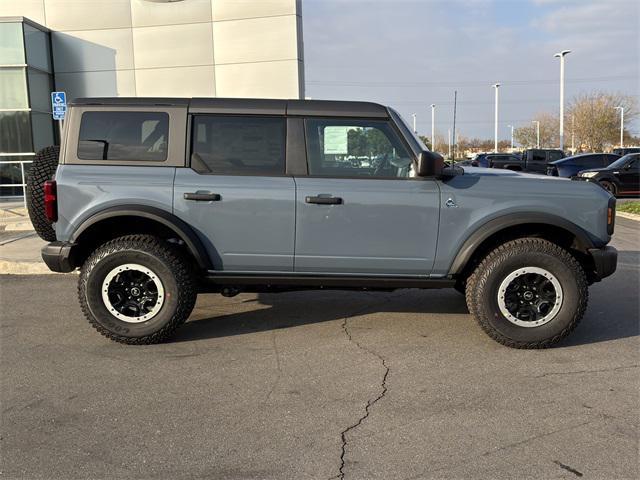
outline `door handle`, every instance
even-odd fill
[[[338,197],[333,197],[311,196],[306,196],[305,199],[305,203],[311,204],[330,205],[335,205],[342,204],[343,202],[342,198]]]
[[[199,192],[194,192],[184,193],[183,197],[185,200],[202,201],[221,201],[221,195],[216,193],[207,192],[203,192],[197,191]]]

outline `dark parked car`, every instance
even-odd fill
[[[640,153],[626,155],[620,158],[605,168],[592,169],[582,171],[573,179],[591,182],[598,183],[615,196],[636,195],[640,195]]]
[[[510,154],[498,154],[496,153],[488,154],[477,154],[471,162],[471,166],[486,168],[505,168],[510,165],[517,165],[521,163],[520,155]]]
[[[542,173],[542,174],[546,173],[548,163],[564,158],[565,154],[562,150],[552,149],[530,149],[522,152],[520,168],[516,165],[504,167],[514,170],[520,170],[530,172]]]
[[[580,171],[588,169],[606,167],[621,157],[617,156],[619,155],[598,153],[588,153],[571,156],[552,162],[547,167],[547,175],[564,177],[569,178],[577,175]]]
[[[640,153],[640,147],[627,147],[623,148],[616,148],[611,152],[617,155],[622,156],[632,153]]]

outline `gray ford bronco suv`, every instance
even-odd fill
[[[454,288],[466,295],[467,306],[487,335],[505,345],[518,348],[544,348],[558,342],[575,328],[587,308],[588,285],[614,273],[618,252],[608,244],[614,229],[615,199],[598,185],[503,170],[447,167],[439,155],[428,151],[393,109],[373,103],[302,100],[95,98],[77,100],[70,107],[60,146],[39,151],[27,184],[30,215],[39,234],[50,242],[41,253],[50,270],[66,273],[79,268],[79,302],[89,322],[102,334],[120,343],[147,344],[166,340],[190,315],[198,293],[274,292],[307,289],[392,290],[402,288]]]

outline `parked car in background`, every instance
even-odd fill
[[[640,153],[634,153],[625,155],[606,167],[586,170],[580,172],[573,180],[579,180],[598,183],[615,196],[634,195],[640,195]]]
[[[547,168],[547,175],[570,178],[576,175],[582,170],[597,168],[602,168],[606,167],[621,157],[615,154],[593,153],[585,153],[564,158],[550,163]]]
[[[640,147],[627,147],[623,148],[616,148],[612,150],[612,154],[613,153],[620,156],[624,156],[631,153],[640,153]]]
[[[546,172],[548,163],[564,158],[564,151],[553,149],[529,149],[522,152],[522,156],[512,154],[509,159],[496,165],[496,168],[502,168],[511,170],[545,174]]]
[[[505,154],[494,153],[490,154],[478,154],[471,162],[471,166],[486,168],[507,168],[512,165],[519,165],[521,161],[520,156],[515,154]]]

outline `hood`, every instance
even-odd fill
[[[509,178],[527,180],[552,181],[570,181],[569,179],[561,177],[549,176],[542,174],[529,173],[504,169],[490,168],[472,167],[464,166],[464,175],[468,175],[478,177],[490,177]]]

